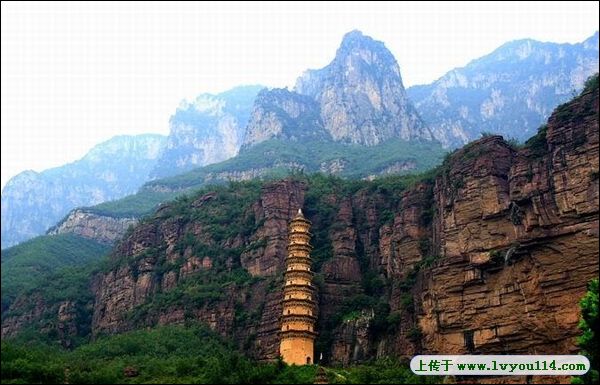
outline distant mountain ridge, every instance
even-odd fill
[[[560,44],[527,39],[508,42],[487,55],[472,61],[464,67],[454,69],[431,84],[410,87],[407,92],[422,117],[431,129],[435,137],[447,147],[459,146],[479,137],[482,132],[495,133],[522,140],[532,136],[556,106],[570,99],[581,90],[587,78],[598,71],[598,32],[582,42],[575,44]]]
[[[2,190],[1,235],[2,249],[43,233],[75,207],[93,205],[109,200],[117,199],[134,192],[148,179],[148,175],[155,165],[166,139],[163,135],[147,134],[135,136],[117,136],[94,147],[80,160],[41,172],[25,171],[12,178]]]
[[[265,87],[257,86],[240,86],[216,95],[202,94],[192,101],[183,100],[170,120],[171,131],[168,137],[154,134],[132,136],[118,136],[96,146],[80,160],[66,165],[41,172],[25,171],[11,179],[2,191],[2,249],[44,233],[73,209],[84,206],[91,206],[107,201],[118,199],[133,193],[147,181],[158,178],[172,176],[197,167],[222,161],[235,156],[239,150],[256,94]],[[144,155],[144,145],[147,151]]]
[[[138,193],[114,202],[108,202],[79,211],[74,210],[64,222],[70,224],[53,230],[59,233],[76,229],[78,234],[97,231],[85,228],[84,222],[97,223],[98,215],[106,215],[108,222],[118,218],[135,218],[151,211],[158,204],[186,191],[209,184],[286,175],[291,172],[322,172],[348,177],[371,179],[379,175],[423,171],[441,162],[443,148],[433,137],[406,96],[396,59],[383,43],[364,35],[359,30],[345,34],[333,62],[319,70],[309,70],[299,77],[295,90],[246,88],[243,94],[247,96],[252,91],[256,91],[245,132],[240,135],[239,125],[231,126],[231,131],[244,138],[241,147],[236,148],[233,142],[229,143],[230,152],[220,143],[219,122],[223,120],[225,108],[230,102],[227,95],[201,95],[195,103],[183,103],[171,120],[172,128],[169,143],[155,170],[160,168],[168,175],[189,168],[208,151],[220,150],[220,155],[231,154],[239,149],[239,154],[224,161],[212,164],[186,172],[149,181]],[[197,147],[190,145],[202,129],[204,141]],[[227,92],[239,94],[235,89]],[[203,146],[211,140],[211,146]]]
[[[2,192],[2,248],[43,233],[72,209],[117,199],[132,193],[145,182],[184,175],[202,175],[201,179],[194,181],[195,186],[231,179],[236,180],[296,170],[331,172],[338,175],[367,177],[396,171],[407,172],[421,170],[436,158],[435,151],[441,152],[437,141],[448,147],[458,146],[479,137],[482,132],[500,133],[509,138],[523,139],[531,136],[555,106],[569,99],[591,73],[598,71],[598,33],[579,44],[542,43],[529,39],[509,42],[491,53],[447,74],[432,84],[404,89],[398,63],[383,43],[355,30],[344,36],[333,61],[322,69],[307,71],[298,78],[294,89],[266,89],[259,85],[237,87],[219,94],[202,94],[192,101],[183,101],[170,119],[170,134],[153,158],[121,160],[126,148],[106,156],[108,163],[61,177],[62,167],[41,173],[25,172],[14,178]],[[398,154],[390,153],[388,147],[370,163],[356,166],[356,150],[342,145],[376,146],[398,142]],[[146,204],[132,197],[135,206],[127,210],[139,213],[172,196],[173,191],[154,191]],[[413,142],[420,152],[427,142],[432,144],[423,162],[415,162],[415,152],[397,141]],[[105,159],[102,153],[92,149],[86,161]],[[250,151],[238,161],[222,162]],[[310,151],[312,159],[294,151]],[[215,168],[197,169],[215,163]],[[124,172],[113,172],[111,167]]]
[[[171,176],[202,166],[223,161],[236,155],[241,147],[252,108],[256,96],[263,87],[261,85],[237,87],[216,95],[210,94],[201,94],[193,102],[183,101],[169,120],[170,130],[166,146],[151,174],[151,178],[157,178]]]

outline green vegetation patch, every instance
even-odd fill
[[[201,188],[207,185],[217,185],[227,183],[234,173],[253,172],[256,179],[269,180],[282,178],[295,172],[312,173],[322,171],[334,171],[337,164],[342,167],[336,175],[346,178],[362,178],[386,172],[401,175],[422,172],[439,164],[445,151],[439,143],[427,141],[406,141],[394,139],[376,146],[369,147],[326,141],[304,141],[292,142],[276,139],[271,139],[244,150],[237,156],[226,161],[199,168],[179,175],[149,182],[137,193],[121,199],[86,208],[90,212],[113,217],[138,217],[151,213],[160,203]]]
[[[109,250],[109,246],[72,234],[61,234],[40,236],[21,244],[2,251],[1,270],[2,308],[5,309],[15,298],[19,294],[40,286],[40,282],[44,281],[54,273],[65,267],[83,266],[91,262],[100,260]]]
[[[127,383],[143,383],[258,384],[298,384],[313,383],[317,369],[317,365],[301,366],[289,366],[279,361],[268,363],[258,363],[238,353],[231,342],[224,339],[203,326],[195,324],[183,326],[168,326],[130,332],[99,339],[70,351],[42,344],[33,346],[3,340],[1,355],[1,383],[104,383],[108,384]],[[437,383],[438,378],[414,375],[406,363],[390,359],[383,359],[370,363],[344,368],[324,368],[330,383]]]

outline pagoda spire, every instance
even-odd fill
[[[286,263],[281,331],[280,354],[284,362],[289,364],[304,365],[314,363],[314,341],[316,337],[315,327],[316,319],[316,305],[314,299],[314,288],[312,284],[313,273],[311,269],[311,259],[309,253],[312,248],[310,244],[310,231],[311,222],[306,219],[299,208],[297,214],[289,224],[289,235],[288,252]]]

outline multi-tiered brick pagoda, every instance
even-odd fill
[[[281,335],[280,354],[284,362],[289,364],[304,365],[314,363],[314,349],[316,313],[316,307],[314,299],[314,289],[312,285],[313,272],[311,271],[310,244],[310,231],[311,222],[307,220],[299,208],[297,216],[291,221],[289,228],[289,234],[288,255],[286,259],[286,264]]]

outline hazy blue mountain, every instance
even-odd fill
[[[256,94],[261,90],[262,86],[242,86],[217,95],[204,94],[199,96],[192,102],[183,101],[170,120],[171,132],[167,138],[158,135],[120,136],[98,145],[79,161],[39,173],[32,171],[24,171],[10,180],[2,191],[2,249],[44,233],[75,207],[90,206],[132,194],[145,182],[154,178],[174,175],[204,165],[222,161],[236,155],[242,143],[244,132]]]
[[[454,70],[432,85],[411,87],[410,93],[429,122],[431,130],[426,126],[404,90],[398,64],[384,44],[355,30],[345,35],[333,61],[322,69],[306,71],[298,80],[294,90],[240,87],[219,95],[202,95],[192,103],[184,102],[172,117],[169,144],[153,174],[173,176],[150,181],[134,195],[86,209],[89,215],[106,216],[107,220],[138,217],[150,211],[160,203],[184,192],[209,184],[285,175],[291,171],[313,172],[317,171],[355,178],[371,178],[382,175],[420,171],[437,164],[443,152],[440,142],[448,146],[468,141],[484,131],[499,131],[507,137],[528,138],[557,103],[569,98],[573,89],[581,86],[589,74],[598,68],[598,34],[578,45],[543,43],[527,40],[507,43],[489,55],[473,61],[465,68]],[[72,228],[87,229],[83,220],[73,214],[66,232]]]
[[[194,100],[190,102],[184,100],[170,119],[170,131],[166,147],[152,172],[152,177],[162,177],[174,175],[201,166],[223,161],[237,155],[243,140],[246,126],[257,94],[264,86],[241,86],[216,95],[210,94],[201,94]]]
[[[335,141],[372,146],[393,138],[408,140],[419,139],[432,140],[432,135],[407,97],[402,81],[398,64],[391,52],[386,48],[383,42],[377,41],[355,29],[345,35],[333,61],[322,69],[306,71],[297,81],[294,91],[313,98],[318,104],[323,125]]]
[[[406,96],[396,60],[384,44],[355,30],[344,36],[333,61],[323,69],[307,71],[298,79],[295,90],[281,89],[238,88],[220,95],[201,95],[195,103],[183,103],[171,120],[172,128],[168,146],[155,169],[155,175],[187,172],[151,180],[136,194],[74,213],[64,221],[69,226],[59,226],[58,234],[78,229],[78,234],[95,232],[88,224],[94,216],[94,229],[98,227],[98,218],[104,216],[108,224],[116,219],[139,217],[153,210],[157,205],[182,193],[210,184],[282,176],[292,172],[321,172],[352,178],[374,178],[378,176],[423,171],[436,165],[441,161],[444,151],[440,143],[435,140]],[[236,105],[241,108],[240,100],[253,101],[248,110],[246,132],[239,131],[241,119],[235,120],[230,112],[232,94],[238,96]],[[215,163],[219,156],[228,160]],[[224,127],[229,130],[229,137],[225,137]],[[236,140],[242,140],[241,148]]]
[[[43,233],[75,207],[92,205],[122,197],[135,192],[148,178],[150,172],[154,167],[166,140],[164,136],[152,134],[134,136],[117,136],[96,146],[81,159],[72,163],[40,172],[25,171],[10,179],[3,189],[1,196],[1,237],[2,249]]]
[[[442,162],[445,152],[440,143],[436,141],[406,141],[396,138],[374,146],[367,146],[306,138],[289,140],[284,137],[266,140],[241,151],[238,155],[226,161],[198,168],[179,175],[149,181],[135,194],[113,201],[106,202],[79,210],[99,219],[104,218],[107,223],[122,218],[139,218],[152,212],[163,203],[182,195],[207,186],[245,180],[283,178],[291,173],[301,173],[310,174],[318,172],[351,179],[373,179],[382,176],[417,173],[431,169]],[[72,228],[86,228],[87,219],[72,215]],[[94,233],[93,229],[88,229],[87,233]],[[65,234],[69,230],[57,232]]]
[[[433,137],[406,96],[396,60],[384,44],[355,30],[346,34],[331,63],[319,70],[308,70],[298,78],[294,91],[283,89],[262,90],[256,98],[244,139],[243,150],[269,139],[280,139],[292,142],[300,140],[320,140],[367,146],[375,146],[391,139],[410,140],[432,140]]]
[[[128,154],[129,150],[114,143],[116,150],[103,155],[100,145],[79,162],[41,173],[25,172],[12,179],[2,193],[2,248],[42,233],[75,207],[93,205],[133,193],[146,181],[180,174],[195,169],[207,176],[193,183],[208,184],[211,180],[246,179],[285,169],[319,170],[344,175],[375,175],[400,170],[404,172],[421,169],[422,165],[412,162],[415,154],[407,144],[418,140],[420,148],[431,142],[431,155],[440,151],[435,139],[447,146],[455,146],[475,138],[485,131],[522,139],[531,136],[556,105],[570,98],[590,74],[598,70],[598,33],[579,44],[543,43],[528,39],[507,43],[489,55],[475,60],[463,68],[453,70],[432,84],[412,87],[405,92],[397,61],[384,44],[355,30],[345,35],[333,61],[323,69],[306,71],[298,80],[294,90],[281,89],[263,90],[263,86],[242,86],[216,95],[202,94],[193,101],[183,101],[170,120],[171,132],[162,151],[158,143],[148,144],[145,152]],[[386,152],[376,164],[361,165],[360,172],[351,171],[357,149],[338,145],[376,146],[396,141],[403,153]],[[161,191],[154,189],[151,203],[135,202],[144,207],[153,205],[164,199]],[[236,161],[222,163],[242,152],[248,151],[264,142],[269,142]],[[308,155],[297,151],[320,149],[321,153]],[[214,171],[197,168],[219,162]],[[137,206],[127,210],[138,212]]]
[[[479,137],[482,132],[496,133],[522,140],[532,136],[556,106],[569,100],[581,90],[586,79],[598,71],[598,31],[592,36],[578,44],[559,44],[525,39],[506,43],[488,55],[472,61],[464,67],[452,70],[432,84],[413,86],[408,89],[408,94],[422,117],[432,130],[435,137],[446,146],[458,146]]]
[[[243,150],[272,138],[276,138],[292,142],[300,140],[311,140],[332,141],[331,135],[324,129],[320,114],[319,104],[310,97],[285,89],[264,89],[258,95],[255,101],[244,139]]]

